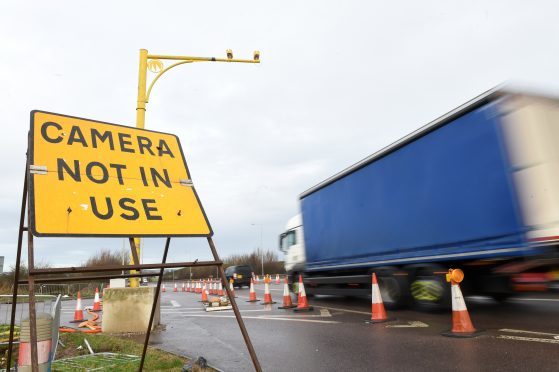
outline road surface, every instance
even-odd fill
[[[368,370],[397,371],[422,371],[445,370],[468,371],[559,371],[559,296],[546,294],[516,297],[501,305],[485,298],[467,298],[467,303],[474,326],[484,331],[478,338],[460,339],[444,337],[440,334],[451,327],[451,313],[427,313],[410,310],[390,311],[389,316],[395,321],[378,324],[365,324],[370,317],[370,304],[368,299],[351,299],[319,296],[309,300],[316,310],[307,314],[278,309],[281,304],[283,286],[272,284],[271,291],[273,298],[278,304],[267,306],[256,303],[247,303],[248,289],[237,290],[237,301],[264,371],[364,371]],[[189,356],[203,356],[213,365],[225,371],[250,371],[252,365],[232,311],[210,313],[204,312],[197,294],[168,292],[162,294],[161,311],[166,330],[152,335],[151,345],[159,348]],[[263,285],[257,285],[258,299],[263,298]]]
[[[308,300],[316,310],[307,314],[278,309],[282,301],[283,286],[271,284],[271,294],[278,304],[265,306],[258,303],[247,303],[249,289],[236,290],[238,304],[264,371],[435,371],[442,370],[465,371],[559,371],[559,294],[532,294],[515,297],[500,305],[486,298],[465,298],[475,327],[484,331],[479,337],[470,339],[446,338],[440,334],[451,326],[451,312],[428,313],[411,310],[388,311],[389,316],[395,321],[373,325],[364,323],[370,316],[371,306],[368,299],[353,299],[318,296]],[[191,357],[203,356],[212,365],[224,371],[251,371],[252,364],[232,311],[205,313],[198,294],[168,291],[162,294],[161,303],[162,322],[167,326],[163,332],[152,333],[150,345],[172,352]],[[62,305],[62,325],[75,326],[69,322],[74,316],[75,301],[64,301]],[[17,317],[26,316],[27,304],[19,304]],[[263,285],[256,285],[257,299],[263,299]],[[92,306],[93,299],[83,300],[84,306]],[[2,310],[8,310],[10,305],[2,305]],[[138,341],[143,341],[143,336],[138,336]],[[167,282],[167,288],[174,287]]]

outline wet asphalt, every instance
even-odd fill
[[[365,298],[347,298],[318,296],[308,300],[315,310],[306,314],[280,309],[284,286],[271,284],[271,293],[276,305],[248,304],[248,288],[236,290],[238,304],[260,362],[264,371],[447,371],[559,371],[559,294],[533,294],[518,296],[500,304],[486,298],[467,298],[466,303],[475,327],[483,331],[478,337],[466,339],[445,337],[440,334],[451,327],[451,313],[429,313],[410,310],[388,311],[391,322],[376,324],[364,323],[370,316],[370,300]],[[206,312],[197,294],[167,291],[161,297],[161,315],[165,330],[151,334],[150,346],[191,357],[203,356],[212,365],[224,371],[251,371],[253,367],[245,345],[232,311]],[[71,319],[75,304],[72,300],[63,303],[63,323]],[[256,285],[259,300],[263,298],[263,285]],[[92,300],[84,300],[84,306],[91,305]]]

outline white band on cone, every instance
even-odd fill
[[[456,284],[452,284],[451,286],[452,306],[452,310],[455,311],[465,311],[467,310],[466,306],[460,287]]]
[[[372,303],[382,303],[382,300],[380,291],[379,287],[377,283],[373,283],[375,284],[372,284]]]
[[[287,283],[285,283],[284,286],[284,291],[283,296],[289,296],[289,288]]]

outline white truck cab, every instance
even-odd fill
[[[299,272],[303,269],[305,262],[305,250],[302,219],[301,213],[289,219],[287,223],[285,230],[280,236],[280,249],[285,255],[285,268],[287,273]]]

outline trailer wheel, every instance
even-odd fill
[[[451,303],[450,284],[446,282],[445,277],[441,275],[434,274],[434,272],[439,272],[444,271],[442,268],[435,266],[423,268],[416,272],[416,275],[413,279],[410,285],[410,291],[415,307],[420,310],[433,311],[444,310],[450,308]]]
[[[408,280],[406,275],[401,275],[397,269],[393,267],[377,268],[374,271],[377,275],[382,299],[385,306],[390,309],[395,309],[407,306],[409,302]]]

